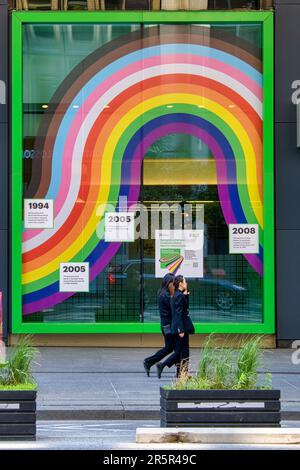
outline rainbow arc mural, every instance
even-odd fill
[[[51,155],[51,158],[37,158],[29,186],[24,196],[28,198],[46,198],[54,200],[55,228],[44,230],[23,230],[23,315],[32,314],[59,304],[74,294],[59,292],[59,262],[85,261],[90,263],[90,282],[102,272],[119,249],[120,243],[108,243],[104,241],[102,223],[106,203],[118,205],[119,197],[126,196],[130,204],[135,204],[139,198],[143,157],[152,143],[169,134],[181,133],[195,136],[207,145],[216,161],[219,200],[226,223],[257,223],[260,231],[260,252],[256,255],[244,255],[247,261],[258,274],[263,275],[263,188],[262,165],[262,66],[259,51],[247,42],[224,32],[221,40],[214,28],[182,24],[151,26],[114,40],[94,52],[75,68],[56,91],[42,120],[36,141],[36,155]]]

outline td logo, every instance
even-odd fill
[[[296,350],[292,353],[292,355],[291,360],[294,365],[299,365],[300,363],[300,340],[295,340],[292,344],[292,348]]]

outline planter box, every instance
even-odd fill
[[[17,390],[6,391],[0,390],[0,441],[4,439],[19,439],[34,440],[36,435],[36,391],[15,391]]]
[[[280,413],[280,390],[168,390],[161,388],[161,427],[280,427],[281,414]]]

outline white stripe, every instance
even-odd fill
[[[94,123],[105,106],[111,102],[114,98],[131,86],[146,79],[157,76],[171,74],[190,74],[209,78],[229,87],[245,99],[252,107],[261,118],[262,116],[262,103],[253,93],[240,82],[225,74],[214,69],[204,66],[182,63],[184,64],[164,64],[141,70],[123,79],[113,86],[104,94],[99,99],[90,110],[82,124],[78,133],[73,151],[72,164],[71,182],[67,197],[59,213],[55,218],[54,229],[48,229],[41,232],[34,237],[24,242],[23,243],[23,253],[31,250],[39,246],[50,238],[60,229],[71,212],[73,208],[79,192],[81,176],[81,165],[85,144]],[[82,107],[77,111],[82,113]]]

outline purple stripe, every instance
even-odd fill
[[[131,180],[140,182],[142,160],[148,148],[156,141],[167,134],[174,133],[179,133],[188,134],[196,136],[204,142],[210,149],[216,161],[217,171],[218,191],[221,205],[225,220],[227,224],[238,222],[233,211],[227,185],[221,183],[226,181],[227,168],[226,170],[226,160],[222,149],[214,138],[204,130],[192,124],[180,123],[172,123],[160,127],[148,134],[138,146],[134,154],[131,165]],[[262,262],[257,255],[253,254],[243,255],[252,267],[261,275],[263,274],[263,266]],[[129,201],[134,201],[133,204],[137,201],[140,190],[140,186],[134,185],[130,188]]]
[[[161,126],[145,136],[136,149],[131,162],[130,183],[130,189],[128,199],[131,205],[135,205],[138,201],[140,190],[140,185],[134,183],[141,180],[141,170],[143,158],[148,148],[155,142],[162,137],[171,133],[179,133],[193,135],[202,140],[210,149],[216,161],[218,189],[221,205],[225,220],[227,224],[236,222],[236,220],[230,201],[227,185],[221,183],[226,180],[223,175],[227,175],[226,162],[224,154],[221,148],[215,139],[203,129],[191,124],[181,123],[174,123]],[[57,293],[38,301],[23,306],[23,314],[27,314],[39,311],[62,302],[73,295],[73,293]],[[94,279],[107,265],[119,249],[122,243],[111,243],[100,258],[93,266],[90,271],[90,280]],[[262,263],[258,256],[254,255],[244,255],[251,266],[262,275],[263,269]]]
[[[71,297],[75,293],[63,293],[59,292],[55,294],[47,297],[46,297],[41,300],[27,304],[23,305],[23,313],[24,315],[36,312],[50,307],[62,302],[67,299]],[[98,261],[97,266],[99,270],[98,273],[95,270],[95,265],[91,268],[90,273],[90,278],[91,280],[95,278],[97,274],[103,270],[121,246],[121,243],[114,243],[109,245],[109,246]]]

